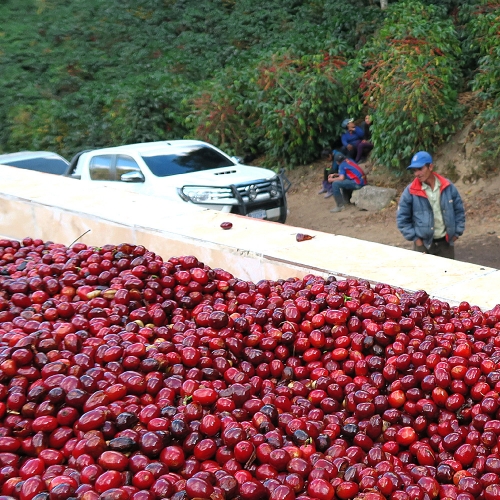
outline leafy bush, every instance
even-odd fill
[[[20,150],[28,150],[33,149],[37,150],[52,149],[54,145],[61,139],[63,132],[61,125],[57,120],[54,120],[53,107],[51,101],[46,100],[38,104],[38,106],[20,104],[11,108],[8,114],[3,121],[10,131],[6,141],[7,148],[13,151]]]
[[[471,14],[471,19],[467,27],[469,35],[468,42],[479,52],[478,69],[473,80],[472,85],[474,90],[479,90],[484,93],[485,97],[491,97],[496,98],[500,93],[500,4],[493,4],[484,0],[481,0],[480,5],[475,6]]]
[[[277,11],[252,0],[232,4],[232,15],[236,22],[240,16],[245,21],[235,25],[241,27],[235,35],[244,38],[237,45],[247,45],[248,49],[242,59],[248,62],[247,66],[227,67],[201,86],[196,98],[190,101],[191,112],[187,121],[192,130],[191,135],[212,142],[233,153],[263,153],[267,157],[264,161],[268,166],[283,165],[290,166],[314,160],[324,146],[333,144],[341,134],[340,122],[345,118],[348,106],[359,101],[354,78],[349,79],[346,69],[346,59],[354,55],[365,37],[373,32],[381,15],[378,9],[366,8],[361,16],[358,3],[320,2],[309,4],[300,9],[287,2],[283,5],[284,13],[280,18]],[[260,29],[266,20],[272,26],[268,18],[279,20],[289,28],[282,33],[281,46],[288,46],[290,50],[275,50],[268,53],[256,52],[256,47],[272,47],[276,44],[274,32],[261,38]],[[248,54],[257,54],[258,58],[252,60]],[[245,34],[251,26],[254,32]],[[256,44],[252,49],[250,40]]]
[[[186,137],[205,139],[234,154],[265,154],[265,164],[290,166],[314,160],[324,146],[338,142],[341,121],[348,115],[357,117],[368,109],[374,114],[373,136],[375,144],[374,158],[398,171],[416,149],[433,149],[457,128],[460,111],[455,95],[464,86],[459,75],[463,69],[467,76],[479,67],[472,84],[494,100],[498,93],[498,12],[483,0],[390,1],[388,11],[381,11],[377,3],[366,0],[189,0],[39,0],[34,7],[32,0],[5,0],[0,3],[0,19],[8,19],[0,33],[0,152],[24,149],[50,149],[69,157],[81,149],[117,144]],[[477,122],[485,126],[484,139],[496,134],[496,104]]]
[[[227,70],[193,101],[192,112],[187,120],[193,128],[194,136],[216,144],[232,153],[265,153],[265,163],[271,166],[275,165],[288,166],[306,162],[317,157],[320,150],[331,142],[340,132],[340,123],[345,116],[345,111],[351,96],[355,97],[355,92],[346,92],[342,74],[347,62],[343,58],[325,53],[314,56],[271,55],[243,73]]]
[[[432,151],[456,130],[461,112],[457,99],[457,91],[461,85],[457,57],[460,53],[457,37],[451,20],[441,17],[442,10],[413,1],[393,4],[389,7],[387,16],[381,29],[359,54],[357,61],[365,66],[365,72],[360,84],[365,104],[374,110],[373,140],[375,147],[372,155],[380,162],[400,173],[415,151],[423,149]]]
[[[261,66],[279,54],[290,53],[297,60],[309,54],[334,53],[350,58],[373,32],[381,15],[379,8],[366,6],[362,0],[347,2],[327,0],[304,1],[296,0],[247,0],[216,2],[209,0],[86,0],[38,2],[35,10],[30,0],[0,2],[0,17],[10,21],[0,39],[0,86],[3,98],[0,104],[0,117],[4,125],[0,133],[0,150],[11,150],[41,148],[52,149],[69,156],[81,149],[111,144],[187,136],[205,138],[231,151],[250,151],[265,153],[275,132],[263,130],[262,121],[274,123],[273,99],[280,99],[275,91],[270,93],[265,105],[259,101],[263,94],[257,83]],[[308,119],[306,138],[298,137],[297,146],[315,136],[315,143],[302,152],[288,152],[281,158],[280,147],[288,150],[286,140],[270,155],[290,162],[315,158],[322,144],[333,139],[315,131],[316,127],[330,129],[330,124],[317,123],[318,117],[304,114],[306,104],[302,103],[300,120]],[[327,91],[326,78],[309,97],[314,99]],[[296,75],[290,90],[299,89],[300,75]],[[271,109],[272,118],[263,115],[266,109]],[[288,112],[295,112],[288,102]]]
[[[318,152],[325,146],[330,144],[340,134],[340,124],[345,115],[348,104],[356,92],[346,86],[343,71],[346,66],[344,58],[325,53],[312,56],[294,57],[288,54],[276,56],[269,62],[261,63],[257,69],[257,107],[260,117],[259,124],[263,130],[262,146],[265,151],[269,163],[285,165],[303,164],[318,156]]]
[[[189,136],[215,144],[228,153],[238,155],[246,155],[257,152],[259,141],[256,111],[252,96],[254,92],[251,82],[251,70],[236,71],[233,67],[221,72],[210,81],[205,83],[192,98],[187,99],[186,107],[190,110],[185,122],[190,129]]]
[[[482,150],[481,157],[483,164],[483,168],[486,172],[499,171],[498,160],[500,156],[500,147],[498,139],[500,135],[500,4],[481,0],[478,4],[468,8],[467,11],[469,18],[466,28],[468,36],[467,41],[472,51],[478,53],[477,69],[471,83],[474,90],[480,93],[484,98],[492,101],[491,105],[479,115],[476,121],[476,126],[479,133],[478,139]]]
[[[499,162],[500,156],[500,143],[498,139],[500,136],[500,98],[497,98],[488,108],[479,115],[476,121],[476,126],[479,131],[479,143],[481,150],[482,169],[488,174],[494,172],[498,172],[500,168]]]
[[[165,75],[154,74],[134,77],[131,81],[120,82],[111,87],[107,93],[103,93],[107,98],[101,105],[101,121],[105,124],[107,131],[106,135],[108,144],[119,144],[154,141],[182,137],[187,131],[184,122],[185,111],[182,106],[182,98],[190,91],[189,86],[180,77]]]

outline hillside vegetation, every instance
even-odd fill
[[[368,111],[374,118],[372,159],[398,174],[416,149],[434,150],[456,132],[468,110],[459,100],[460,93],[472,91],[485,101],[482,112],[474,116],[474,128],[485,169],[495,169],[500,152],[500,2],[482,0],[392,1],[386,10],[369,0],[145,0],[0,0],[0,118],[0,153],[32,149],[53,150],[68,157],[85,148],[167,139],[194,138],[210,141],[232,154],[262,156],[266,165],[291,167],[314,160],[324,146],[331,145],[341,132],[340,123],[348,116],[359,118]]]

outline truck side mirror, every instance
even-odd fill
[[[145,182],[145,179],[142,173],[138,171],[131,171],[133,172],[128,172],[121,175],[120,177],[120,181],[125,182],[132,183]]]

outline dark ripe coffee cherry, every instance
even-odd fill
[[[53,403],[58,404],[63,402],[65,398],[66,395],[64,390],[60,387],[53,387],[55,388],[51,389],[47,395],[47,398]]]
[[[265,414],[275,426],[276,424],[277,426],[279,414],[277,409],[276,406],[269,404],[262,406],[259,411]]]
[[[238,487],[238,483],[235,478],[227,474],[218,480],[218,485],[222,491],[225,497],[229,500],[233,498],[237,495]]]
[[[48,500],[50,495],[49,492],[42,492],[40,493],[39,493],[32,498],[32,500]]]
[[[301,429],[298,429],[293,432],[292,436],[292,440],[295,445],[300,446],[305,445],[310,438],[309,434],[305,431]]]
[[[133,413],[128,412],[124,412],[119,414],[116,418],[115,423],[117,429],[121,430],[133,428],[137,424],[139,420],[137,415]]]
[[[110,450],[124,453],[131,452],[137,449],[138,443],[133,439],[129,437],[124,436],[122,437],[118,437],[110,440],[108,444]]]
[[[72,484],[62,483],[57,485],[51,489],[49,496],[49,500],[66,500],[74,496],[76,489]]]
[[[165,407],[161,408],[160,413],[161,417],[169,418],[172,419],[177,413],[177,408],[174,406],[163,406]]]
[[[315,444],[318,451],[323,452],[325,452],[331,445],[331,437],[325,434],[320,434],[315,440]]]
[[[222,222],[220,225],[221,228],[225,230],[228,230],[232,228],[233,226],[234,225],[230,222]]]
[[[342,435],[349,439],[352,439],[358,432],[358,426],[354,424],[347,424],[342,427]]]
[[[190,433],[190,429],[188,425],[184,420],[178,419],[173,419],[170,425],[169,430],[172,436],[176,439],[184,439]]]
[[[171,496],[171,500],[187,500],[190,498],[185,490],[180,490],[182,491],[178,491]]]

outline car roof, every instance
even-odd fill
[[[112,154],[119,150],[120,152],[133,151],[137,153],[145,153],[163,149],[174,149],[179,146],[183,147],[186,146],[206,146],[215,149],[214,146],[204,142],[196,140],[172,140],[168,141],[160,141],[130,144],[105,148],[101,148],[93,150],[88,150],[88,152],[103,154],[108,153]]]
[[[48,151],[23,151],[19,152],[2,154],[0,156],[0,164],[10,161],[24,160],[40,158],[57,158],[61,159],[66,160],[56,153]]]

